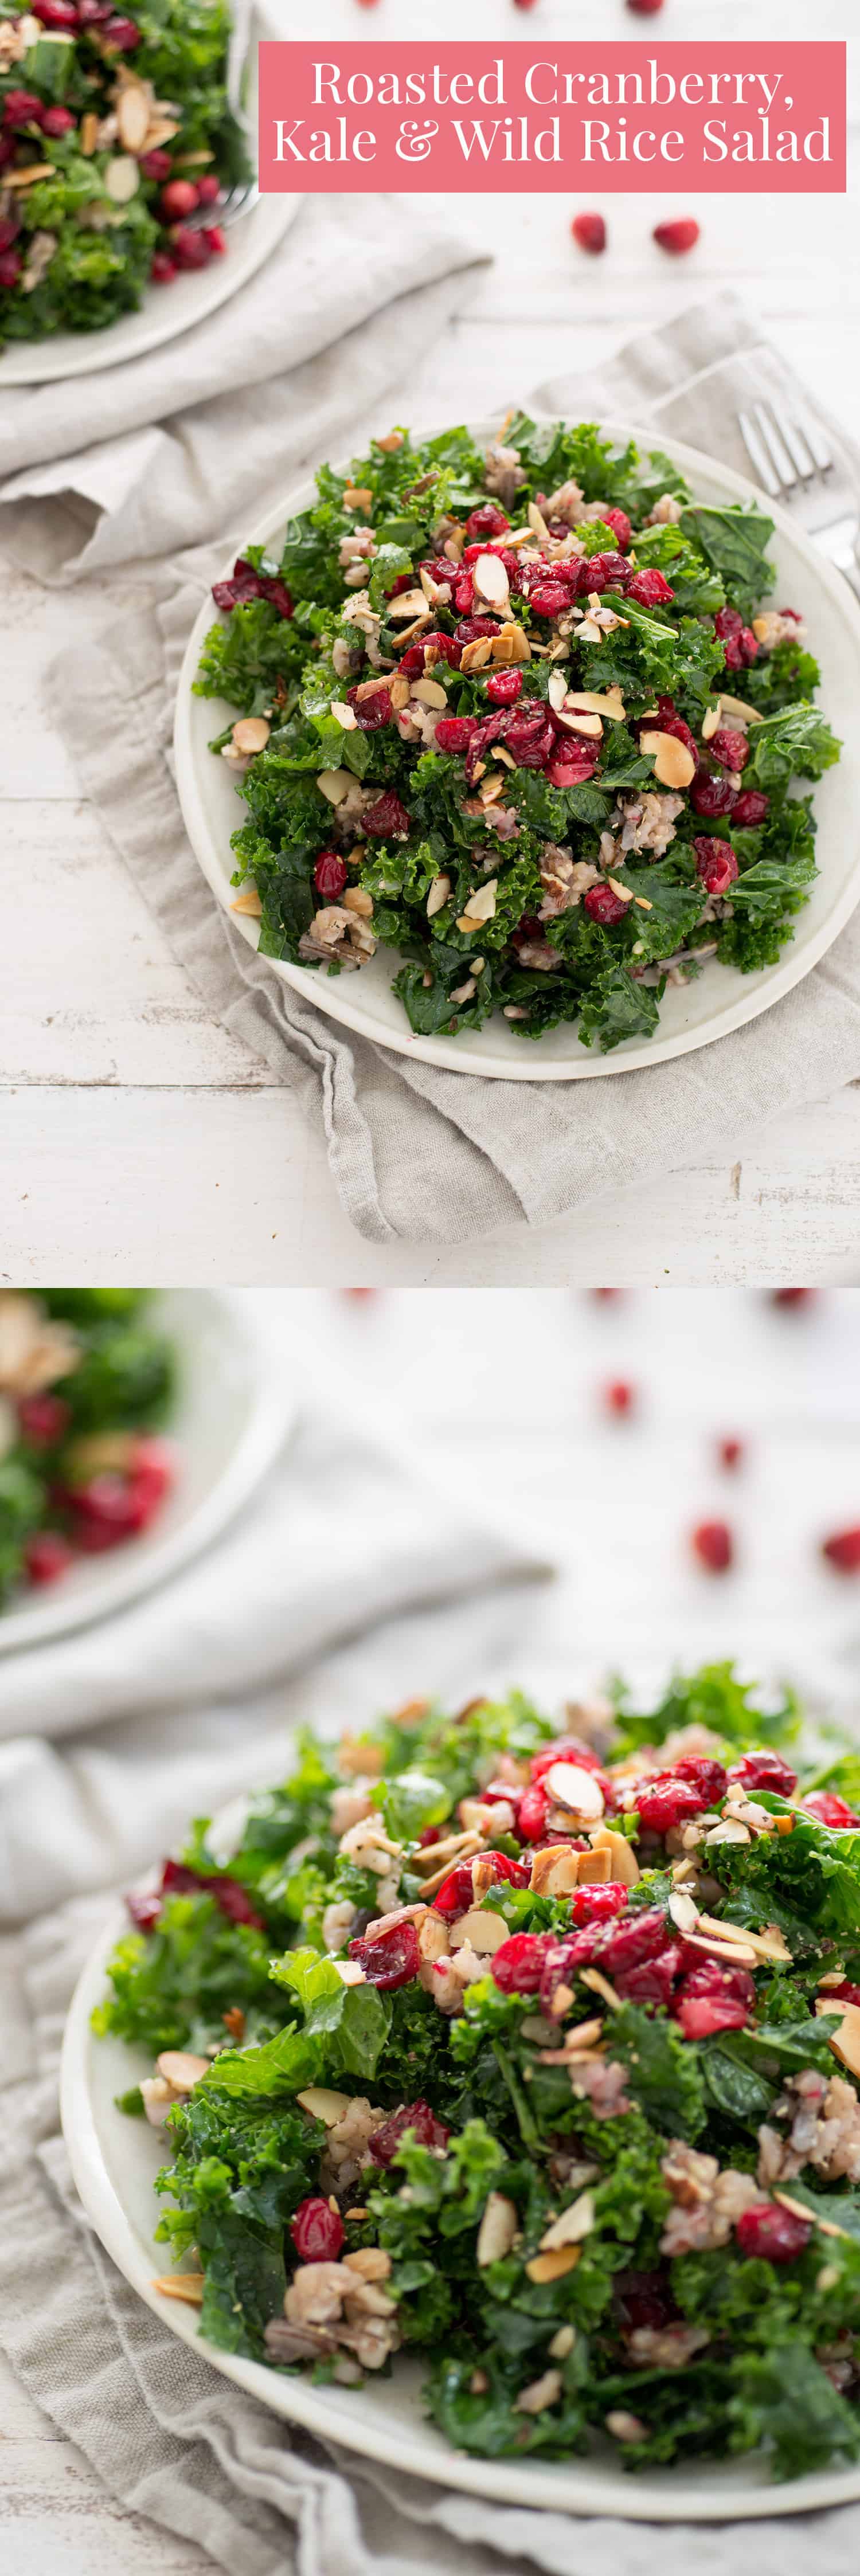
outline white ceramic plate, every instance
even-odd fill
[[[128,1927],[124,1909],[119,1907],[78,1982],[64,2039],[61,2081],[62,2122],[77,2189],[100,2239],[126,2278],[167,2327],[223,2373],[279,2414],[327,2440],[424,2479],[518,2506],[659,2522],[692,2520],[716,2522],[781,2515],[847,2502],[860,2495],[860,2465],[776,2485],[756,2458],[631,2475],[621,2469],[609,2445],[595,2443],[593,2457],[563,2462],[481,2460],[454,2450],[425,2418],[419,2366],[396,2359],[392,2379],[354,2391],[283,2375],[200,2342],[195,2311],[154,2291],[151,2283],[170,2269],[166,2249],[153,2241],[160,2205],[151,2186],[165,2155],[152,2128],[117,2111],[114,2097],[152,2071],[150,2059],[115,2039],[95,2040],[90,2028],[91,2009],[105,1996],[105,1963],[116,1940]]]
[[[179,1470],[174,1489],[150,1529],[110,1554],[80,1559],[50,1592],[35,1590],[0,1618],[0,1652],[39,1645],[109,1614],[174,1574],[213,1539],[240,1510],[272,1462],[291,1425],[297,1402],[296,1384],[281,1347],[274,1349],[256,1308],[249,1308],[239,1293],[177,1290],[159,1295],[148,1310],[154,1324],[176,1340],[178,1359],[178,1395],[166,1432],[178,1450]]]
[[[855,720],[860,674],[860,612],[847,583],[781,508],[736,474],[697,451],[668,438],[660,444],[684,471],[695,498],[720,503],[756,499],[776,522],[777,601],[788,601],[805,615],[822,674],[819,704],[845,745],[840,763],[815,789],[820,874],[778,964],[749,975],[712,963],[688,987],[667,989],[653,1040],[630,1040],[606,1056],[584,1047],[570,1026],[562,1026],[532,1044],[516,1038],[498,1012],[482,1028],[451,1039],[415,1036],[391,987],[401,961],[395,951],[381,948],[358,973],[339,977],[270,959],[272,970],[336,1021],[397,1052],[461,1072],[524,1081],[606,1077],[670,1059],[714,1041],[754,1018],[787,993],[819,960],[847,921],[860,895],[857,812],[860,804],[860,751]],[[208,742],[232,717],[226,703],[193,697],[192,690],[203,641],[215,613],[210,603],[201,610],[188,645],[180,677],[175,728],[177,780],[186,827],[201,868],[223,907],[232,901],[230,835],[246,814],[226,765],[208,752]],[[315,486],[308,479],[288,493],[281,511],[254,530],[254,538],[278,552],[286,519],[314,499]],[[602,430],[615,439],[654,445],[656,432],[609,419]],[[251,945],[258,945],[258,924],[232,912],[230,917]],[[498,424],[472,424],[482,442]]]

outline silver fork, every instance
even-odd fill
[[[820,423],[808,416],[791,415],[767,402],[756,402],[750,411],[739,411],[737,417],[744,443],[757,477],[767,493],[792,507],[813,539],[842,572],[859,599],[860,589],[857,542],[860,525],[860,502],[848,468],[834,458]]]
[[[252,29],[254,14],[254,0],[233,0],[227,55],[225,84],[228,108],[250,143],[252,139],[248,100],[253,62]],[[251,211],[260,196],[257,178],[248,178],[222,191],[218,199],[196,210],[187,220],[187,229],[201,229],[216,223],[226,230],[241,216]]]

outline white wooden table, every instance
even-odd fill
[[[105,1280],[554,1284],[603,1278],[622,1281],[856,1280],[860,1173],[860,1086],[772,1123],[725,1156],[604,1202],[589,1215],[534,1234],[516,1228],[464,1249],[368,1247],[345,1220],[328,1173],[321,1133],[307,1128],[291,1095],[207,1016],[85,803],[53,723],[43,679],[53,659],[106,612],[106,583],[53,595],[16,576],[4,583],[4,633],[14,640],[0,705],[0,785],[5,987],[0,1043],[0,1183],[3,1200],[3,1273],[10,1278]],[[589,261],[570,243],[568,197],[472,197],[468,214],[477,238],[496,253],[464,315],[430,351],[411,388],[413,416],[493,409],[577,360],[590,366],[638,328],[727,283],[741,289],[787,354],[856,429],[860,383],[860,276],[857,269],[855,199],[712,196],[695,202],[704,236],[692,260],[670,262],[649,241],[666,199],[609,197],[612,257]],[[669,0],[660,28],[668,37],[811,33],[807,0]],[[508,0],[442,0],[432,15],[435,32],[499,35]],[[579,0],[575,34],[617,36],[631,28],[619,0]],[[418,0],[379,0],[372,33],[426,33]],[[572,33],[567,0],[541,0],[514,32]],[[325,38],[372,25],[353,0],[325,0]],[[851,0],[818,0],[815,33],[848,35]],[[285,32],[299,30],[296,0],[275,0]]]

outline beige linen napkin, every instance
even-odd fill
[[[799,987],[759,1019],[703,1051],[596,1082],[515,1084],[437,1068],[354,1037],[275,977],[217,908],[185,842],[167,753],[181,646],[223,547],[176,564],[173,594],[65,659],[54,678],[55,705],[88,794],[206,1004],[298,1094],[308,1115],[323,1123],[332,1175],[351,1222],[371,1241],[463,1242],[515,1221],[541,1226],[697,1157],[725,1154],[775,1112],[826,1096],[860,1073],[860,915]],[[580,416],[626,415],[733,459],[733,416],[751,381],[797,397],[796,380],[733,295],[724,295],[633,341],[598,375],[541,388],[538,403]],[[325,442],[307,416],[298,435],[292,418],[284,463]],[[830,423],[829,431],[860,481],[860,460]]]

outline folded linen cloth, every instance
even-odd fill
[[[860,1072],[860,914],[799,986],[761,1018],[701,1052],[593,1083],[511,1084],[438,1068],[385,1050],[337,1026],[312,1002],[282,984],[215,905],[185,839],[169,765],[168,747],[178,663],[200,595],[225,547],[177,563],[173,595],[67,656],[54,675],[54,702],[86,790],[198,991],[227,1026],[298,1092],[307,1115],[323,1122],[330,1168],[347,1215],[369,1241],[463,1242],[515,1222],[541,1226],[701,1155],[725,1154],[776,1111],[826,1096]],[[751,390],[798,395],[796,380],[733,295],[727,294],[630,343],[601,373],[540,388],[538,403],[576,415],[626,416],[736,460],[734,412]],[[829,420],[828,434],[860,480],[860,455]]]

